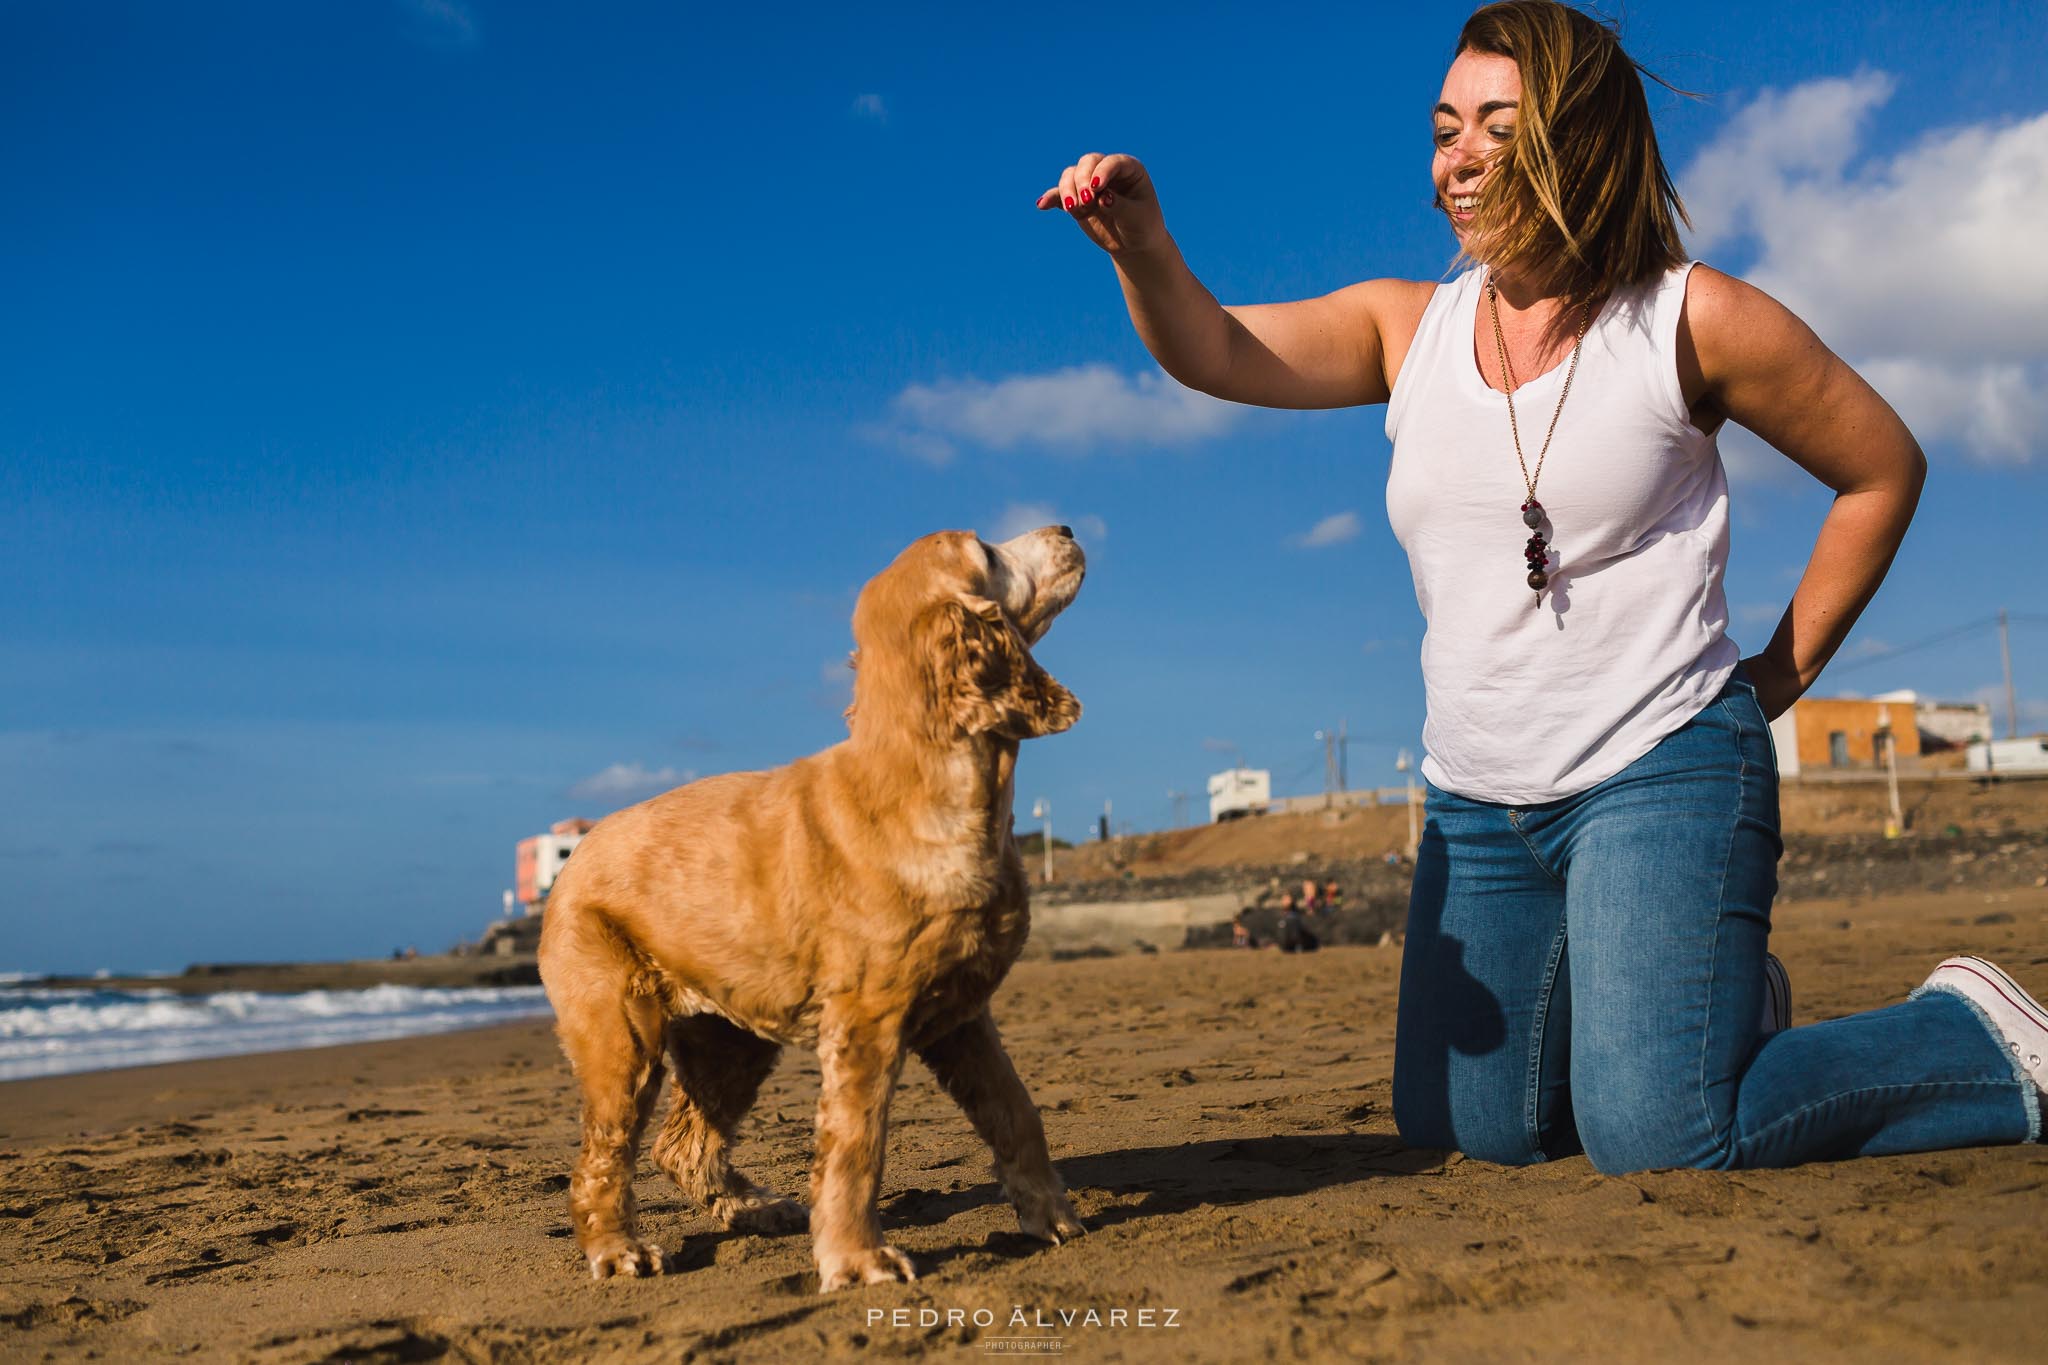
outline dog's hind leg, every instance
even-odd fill
[[[985,1007],[975,1019],[917,1050],[921,1058],[962,1109],[994,1155],[997,1176],[1017,1211],[1023,1232],[1056,1244],[1085,1232],[1052,1165],[1039,1112],[1005,1051],[989,1010]]]
[[[542,968],[556,1015],[560,1042],[578,1077],[582,1095],[582,1149],[569,1186],[573,1229],[594,1277],[655,1274],[664,1268],[661,1248],[638,1238],[633,1181],[641,1139],[663,1080],[662,1042],[663,1014],[659,1003],[621,943],[587,920],[544,938]]]
[[[779,1056],[781,1047],[710,1014],[673,1019],[667,1029],[667,1042],[676,1082],[670,1112],[651,1149],[655,1161],[687,1196],[700,1203],[725,1228],[761,1233],[796,1232],[807,1225],[808,1213],[802,1204],[759,1187],[729,1164],[731,1137]]]

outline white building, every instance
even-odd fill
[[[1208,777],[1208,788],[1211,822],[1217,822],[1265,812],[1271,800],[1269,771],[1237,767]]]

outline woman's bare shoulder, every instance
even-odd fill
[[[1688,274],[1682,319],[1689,341],[1697,348],[1703,369],[1711,380],[1724,363],[1743,356],[1801,344],[1810,334],[1803,323],[1784,305],[1758,287],[1701,262]]]
[[[1362,295],[1377,331],[1379,359],[1386,389],[1390,394],[1431,300],[1439,286],[1436,282],[1386,278],[1364,282],[1352,287],[1366,292]]]
[[[1384,337],[1397,328],[1412,335],[1437,287],[1436,282],[1389,278],[1361,281],[1342,292],[1352,295],[1378,325]]]

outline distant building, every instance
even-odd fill
[[[1265,813],[1271,801],[1270,772],[1239,767],[1209,777],[1207,786],[1212,823]]]
[[[1782,777],[1798,777],[1804,772],[1843,772],[1879,769],[1885,761],[1880,739],[1889,734],[1896,743],[1896,757],[1902,766],[1915,766],[1922,752],[1917,699],[1910,691],[1867,699],[1805,697],[1769,725]]]
[[[584,834],[594,827],[594,821],[578,818],[556,822],[548,833],[529,837],[518,842],[515,857],[517,897],[528,916],[541,913],[557,876]]]
[[[1989,740],[1971,743],[1967,747],[1967,770],[1974,773],[2036,776],[2048,773],[2048,736],[2036,735],[2021,739]]]
[[[1915,703],[1916,723],[1920,733],[1922,753],[1964,748],[1971,743],[1989,740],[1993,734],[1989,703],[1938,702],[1921,700]]]

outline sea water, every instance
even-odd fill
[[[437,988],[385,985],[365,989],[279,993],[232,991],[188,996],[160,989],[51,988],[20,978],[0,981],[0,1081],[221,1056],[324,1046],[438,1033],[548,1014],[550,1009],[542,987]]]

